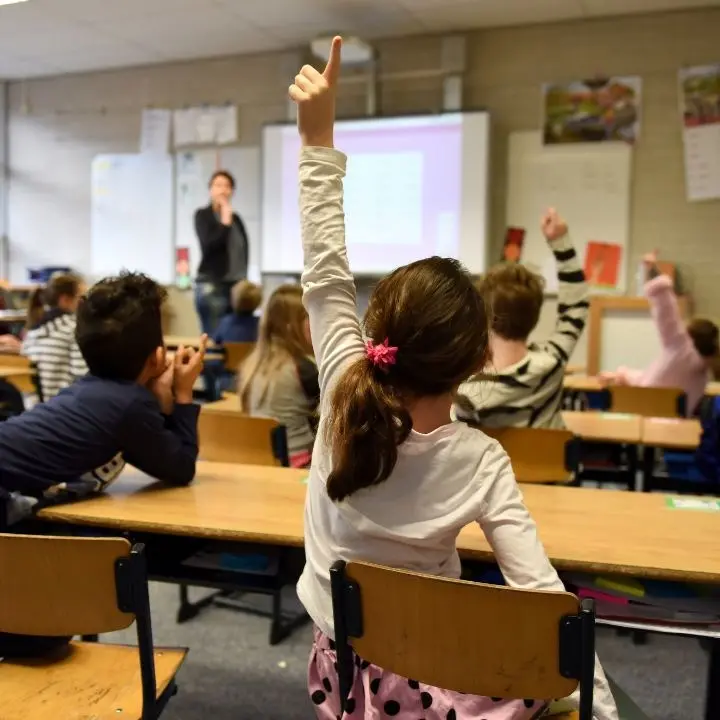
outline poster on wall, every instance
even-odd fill
[[[203,145],[221,145],[235,143],[238,139],[238,114],[236,105],[229,104],[222,106],[206,106],[192,107],[175,110],[173,114],[173,132],[175,148]]]
[[[543,101],[543,142],[548,145],[556,144],[619,141],[633,143],[639,138],[641,110],[641,77],[611,77],[545,84],[542,89]]]
[[[506,231],[501,260],[503,262],[515,263],[520,262],[526,233],[525,228],[513,227],[508,227]]]
[[[190,289],[192,282],[190,272],[190,255],[189,248],[185,247],[177,247],[176,252],[175,281],[176,286],[180,289]]]
[[[584,271],[588,284],[595,289],[616,289],[618,284],[622,253],[622,247],[618,244],[593,241],[589,241],[586,248]]]
[[[679,87],[680,109],[683,126],[687,200],[698,201],[720,198],[720,64],[684,68],[679,71]]]

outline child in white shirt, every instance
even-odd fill
[[[484,304],[458,261],[433,257],[399,268],[376,285],[365,318],[366,344],[356,312],[355,286],[346,255],[343,204],[344,155],[333,148],[335,87],[339,71],[340,39],[335,38],[331,59],[323,74],[305,65],[290,88],[290,96],[298,105],[298,123],[303,146],[300,162],[300,202],[305,265],[302,281],[320,379],[320,425],[314,450],[305,510],[306,565],[298,586],[298,594],[317,627],[309,668],[309,689],[318,719],[325,720],[340,718],[329,570],[335,560],[361,560],[449,577],[461,574],[455,539],[466,524],[478,522],[489,540],[507,582],[513,587],[564,590],[546,555],[516,483],[508,457],[497,443],[461,422],[450,422],[453,393],[464,379],[484,366],[488,358],[488,321]],[[343,717],[375,717],[528,720],[543,712],[547,699],[500,700],[457,693],[409,681],[357,658],[353,685]],[[595,717],[599,720],[617,720],[617,710],[598,662],[595,685]]]

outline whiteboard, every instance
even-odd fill
[[[578,252],[580,263],[584,264],[586,244],[591,241],[619,244],[622,250],[617,292],[625,291],[627,284],[627,276],[631,197],[632,148],[624,143],[603,143],[543,147],[540,132],[516,132],[509,135],[508,186],[506,215],[507,225],[524,228],[526,232],[522,263],[535,267],[545,278],[547,291],[556,292],[558,286],[554,259],[539,228],[540,217],[547,207],[555,207],[568,221],[571,237]]]
[[[233,200],[233,208],[241,217],[248,233],[249,243],[249,258],[248,277],[256,282],[260,280],[261,231],[260,208],[261,165],[259,147],[226,147],[219,149],[205,149],[177,152],[175,166],[175,247],[189,247],[191,275],[196,276],[201,257],[200,248],[194,227],[194,216],[197,209],[209,205],[208,183],[213,172],[218,169],[228,170],[236,179],[236,188]]]
[[[127,154],[123,155],[99,155],[94,158],[91,169],[91,275],[95,278],[118,274],[122,269],[143,272],[163,284],[172,283],[174,272],[173,226],[173,159],[170,155],[148,154]]]

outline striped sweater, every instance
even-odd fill
[[[552,248],[557,264],[559,285],[558,296],[558,316],[555,330],[547,341],[541,344],[530,344],[526,355],[518,362],[498,372],[487,372],[461,384],[454,412],[459,419],[480,424],[486,427],[525,427],[562,428],[561,405],[565,367],[584,328],[589,310],[588,289],[583,271],[572,243],[567,235],[553,242]]]
[[[37,367],[43,399],[47,400],[55,396],[58,392],[86,374],[88,370],[75,339],[76,317],[72,314],[58,310],[50,310],[43,317],[39,323],[28,331],[23,344],[22,354],[27,356]]]

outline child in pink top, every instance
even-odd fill
[[[632,370],[621,366],[615,373],[602,373],[600,377],[609,384],[613,383],[646,387],[675,387],[683,389],[687,396],[687,413],[693,414],[702,398],[711,370],[717,367],[720,354],[718,343],[718,327],[709,320],[696,318],[686,326],[682,321],[672,281],[667,275],[658,274],[656,252],[643,258],[651,279],[645,284],[645,294],[649,300],[651,312],[659,334],[662,346],[661,354],[644,370]]]

